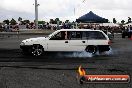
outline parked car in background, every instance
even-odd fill
[[[23,40],[20,45],[20,49],[21,48],[23,52],[27,52],[27,51],[34,56],[38,56],[42,55],[45,51],[52,51],[57,52],[59,51],[64,52],[85,51],[89,53],[94,54],[98,51],[101,52],[108,51],[110,50],[109,45],[110,47],[110,41],[108,37],[103,31],[99,30],[83,29],[62,29],[54,32],[47,37],[30,38],[30,39]]]

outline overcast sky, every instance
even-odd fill
[[[96,14],[103,17],[109,19],[111,22],[112,20],[112,18],[116,18],[119,22],[120,21],[123,19],[127,21],[128,16],[129,17],[132,17],[132,0],[85,0],[85,2],[82,1],[84,0],[38,0],[39,5],[40,3],[39,10],[39,20],[44,20],[48,21],[49,19],[53,18],[53,19],[58,17],[59,18],[62,20],[67,20],[65,19],[74,20],[79,17],[89,12],[89,11],[93,11]],[[33,5],[35,0],[1,0],[0,3],[0,21],[2,21],[4,19],[9,19],[13,18],[18,19],[18,17],[22,17],[23,19],[27,19],[34,20],[34,5]],[[75,12],[74,10],[75,8]]]

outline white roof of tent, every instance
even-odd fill
[[[115,26],[120,26],[118,24],[112,23],[103,23],[99,25],[102,26],[112,26],[110,27]]]
[[[132,23],[127,23],[129,24],[125,24],[124,26],[128,26],[131,25],[132,27]]]

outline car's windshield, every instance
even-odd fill
[[[50,37],[52,36],[52,32],[50,35],[47,36]]]
[[[50,38],[57,33],[59,32],[57,31],[54,32],[49,35],[48,34],[48,38]]]

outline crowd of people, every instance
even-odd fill
[[[16,31],[20,29],[29,29],[29,30],[31,29],[35,29],[35,24],[34,23],[31,23],[27,24],[24,25],[22,24],[10,25],[4,24],[0,24],[0,31],[6,31],[7,32]],[[44,29],[51,30],[64,29],[69,29],[73,28],[71,23],[63,23],[60,25],[55,24],[51,24],[47,22],[48,23],[43,24],[39,24],[38,27],[38,29],[46,30]]]
[[[125,30],[127,30],[131,28],[132,28],[131,26],[126,27],[122,26],[102,26],[98,24],[84,24],[86,25],[79,24],[65,23],[60,24],[62,25],[53,24],[55,25],[48,23],[44,23],[46,24],[40,24],[39,23],[38,28],[44,30],[46,29],[51,30],[66,29],[78,28],[81,29],[87,29],[100,30],[107,31],[105,30],[112,32],[120,32],[120,33]],[[20,25],[22,24],[12,25],[1,25],[0,23],[0,31],[8,31],[6,32],[11,31],[15,31],[21,29],[35,29],[35,26],[33,22],[32,24]]]

